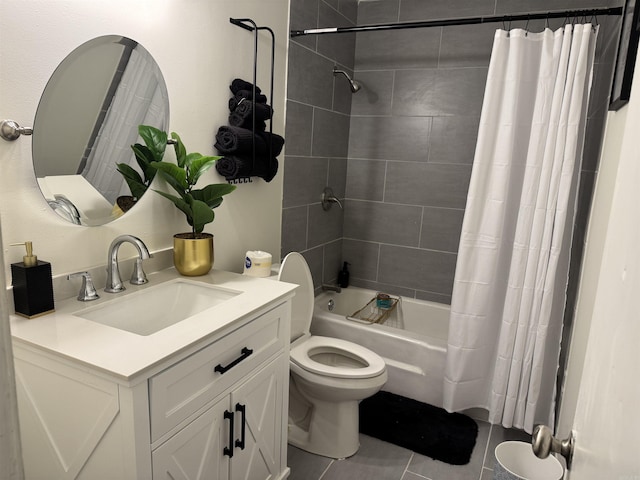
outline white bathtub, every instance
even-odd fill
[[[447,341],[450,306],[442,304],[402,297],[398,304],[403,322],[403,329],[383,324],[369,324],[346,319],[376,296],[377,292],[350,286],[340,293],[324,292],[316,297],[311,332],[316,335],[335,337],[351,341],[366,347],[383,357],[387,365],[388,377],[384,390],[437,406],[442,407],[442,389]],[[329,311],[328,306],[330,299],[334,302],[333,310]],[[395,323],[393,318],[385,323]]]

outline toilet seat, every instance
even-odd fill
[[[317,336],[312,336],[290,349],[290,360],[308,372],[324,376],[349,379],[370,378],[380,375],[385,371],[386,367],[384,360],[377,354],[359,345],[341,339]],[[334,354],[353,359],[364,365],[362,367],[332,366],[315,361],[311,356],[317,353],[325,353]]]

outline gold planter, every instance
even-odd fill
[[[211,269],[214,261],[213,234],[205,233],[196,234],[194,239],[194,233],[181,233],[174,235],[174,264],[179,273],[186,276],[198,276],[207,274]]]

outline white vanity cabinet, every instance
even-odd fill
[[[153,445],[160,444],[152,453],[154,480],[184,478],[192,479],[203,478],[214,480],[237,479],[274,479],[280,476],[283,429],[287,416],[283,408],[288,387],[288,357],[284,355],[281,315],[277,309],[255,320],[249,328],[240,329],[152,378],[149,382],[151,433]],[[174,427],[182,425],[189,422],[176,433]]]
[[[126,381],[105,371],[13,338],[24,461],[27,479],[129,479],[133,480],[204,479],[218,480],[245,479],[250,480],[285,479],[289,472],[286,463],[290,306],[288,301],[282,301],[274,307],[262,309],[249,318],[231,323],[202,341],[170,355],[144,372]],[[114,346],[113,355],[127,355]]]
[[[283,392],[281,374],[283,357],[279,357],[251,376],[236,389],[213,405],[164,443],[153,451],[153,479],[171,480],[179,478],[220,480],[233,479],[274,479],[280,476],[281,430]]]

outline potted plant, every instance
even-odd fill
[[[223,196],[232,192],[236,187],[227,183],[217,184],[210,184],[200,188],[195,188],[198,181],[204,172],[210,169],[221,156],[204,156],[199,153],[188,153],[178,134],[172,131],[171,135],[176,155],[177,164],[164,161],[149,162],[150,167],[157,171],[175,191],[177,195],[155,190],[159,194],[172,201],[178,209],[184,213],[188,223],[191,227],[191,232],[174,234],[174,263],[177,269],[181,274],[191,276],[203,275],[209,272],[213,263],[213,235],[203,231],[206,224],[213,222],[215,216],[213,209],[222,204]]]
[[[127,163],[120,163],[116,164],[117,170],[124,178],[131,192],[131,196],[120,196],[116,201],[116,206],[124,213],[134,206],[137,201],[142,197],[155,177],[156,171],[152,166],[153,163],[162,161],[165,151],[168,137],[166,132],[154,127],[146,125],[139,125],[138,132],[145,144],[141,144],[137,143],[131,146],[137,163],[140,168],[142,175]]]

